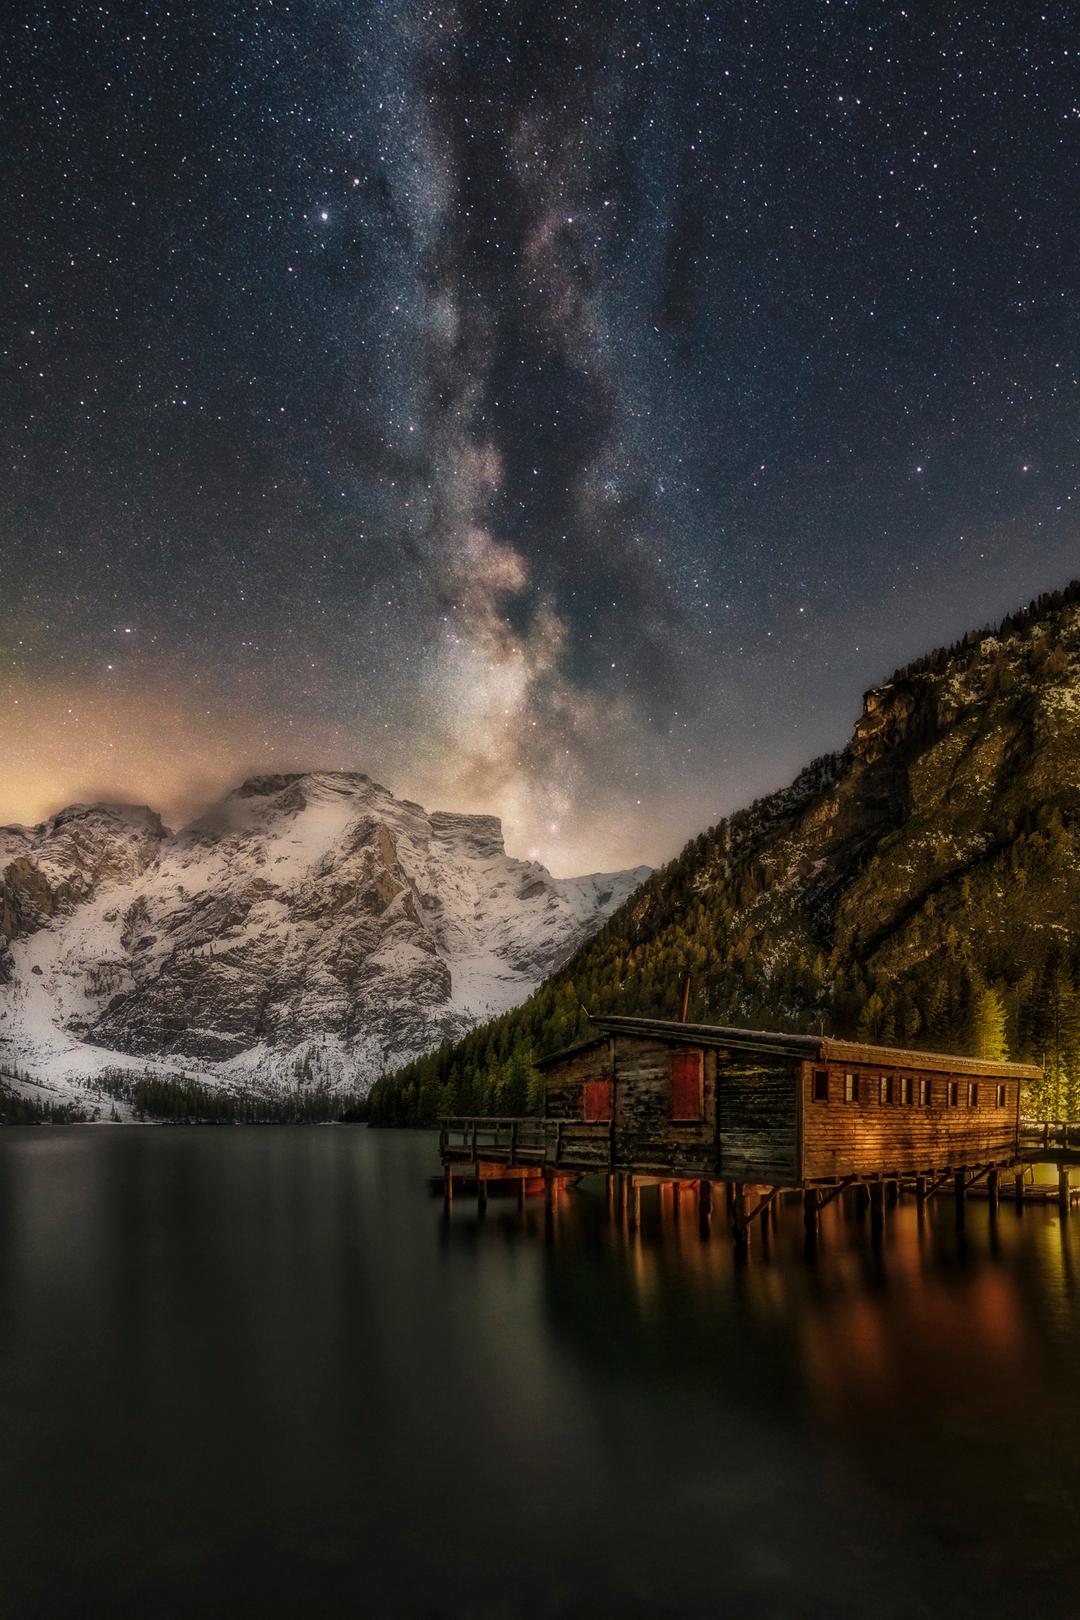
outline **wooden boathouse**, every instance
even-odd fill
[[[821,1208],[849,1186],[859,1187],[875,1209],[886,1192],[908,1183],[921,1199],[949,1185],[958,1198],[983,1178],[995,1198],[1001,1171],[1016,1172],[1020,1158],[1021,1085],[1042,1072],[1033,1066],[856,1043],[822,1035],[792,1034],[634,1017],[593,1017],[588,1038],[539,1062],[545,1081],[544,1117],[514,1120],[454,1119],[441,1122],[445,1197],[453,1197],[455,1172],[475,1179],[481,1197],[492,1178],[543,1179],[548,1193],[586,1173],[606,1173],[636,1220],[638,1188],[653,1182],[696,1183],[703,1210],[709,1207],[713,1183],[726,1183],[737,1238],[783,1191],[802,1191],[809,1230]]]

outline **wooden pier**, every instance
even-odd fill
[[[564,1187],[588,1175],[604,1175],[608,1203],[633,1228],[639,1223],[642,1188],[667,1186],[674,1210],[692,1204],[704,1224],[723,1208],[738,1245],[745,1247],[756,1224],[766,1225],[780,1199],[801,1198],[807,1238],[816,1236],[821,1212],[850,1189],[875,1232],[883,1228],[887,1208],[904,1192],[920,1203],[948,1192],[961,1220],[966,1198],[1044,1200],[1044,1187],[1030,1184],[1030,1164],[1055,1162],[1059,1181],[1049,1192],[1064,1211],[1075,1201],[1068,1168],[1080,1160],[1080,1129],[1052,1123],[1021,1129],[1020,1086],[1040,1073],[1029,1066],[886,1048],[816,1037],[630,1018],[600,1018],[590,1039],[542,1061],[545,1078],[545,1115],[531,1118],[454,1117],[441,1120],[442,1190],[448,1204],[467,1187],[485,1208],[489,1191],[541,1192],[552,1208]]]

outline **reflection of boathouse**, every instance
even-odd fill
[[[881,1047],[811,1035],[796,1035],[630,1017],[597,1017],[587,1040],[540,1061],[546,1085],[543,1119],[444,1121],[441,1145],[449,1197],[455,1164],[477,1178],[504,1176],[570,1178],[593,1170],[637,1178],[733,1183],[741,1201],[749,1188],[765,1199],[784,1189],[803,1189],[814,1209],[848,1184],[879,1189],[887,1182],[914,1179],[920,1192],[931,1192],[949,1176],[958,1190],[986,1176],[996,1192],[998,1172],[1019,1160],[1020,1084],[1041,1072],[1032,1066]]]

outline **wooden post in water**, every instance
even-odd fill
[[[992,1169],[988,1172],[987,1181],[987,1192],[988,1202],[991,1213],[996,1213],[999,1202],[999,1173],[997,1169]]]
[[[882,1181],[871,1182],[870,1189],[870,1203],[872,1236],[876,1239],[880,1239],[884,1229],[885,1219],[885,1190]]]
[[[448,1162],[444,1167],[444,1201],[448,1206],[452,1203],[453,1193],[453,1189],[452,1166]]]
[[[957,1224],[962,1224],[965,1218],[966,1210],[966,1193],[967,1187],[966,1176],[964,1170],[957,1170],[954,1175],[954,1191],[955,1213]]]
[[[482,1216],[486,1214],[488,1197],[487,1187],[486,1182],[482,1176],[478,1176],[477,1181],[477,1203],[478,1215]]]
[[[870,1203],[870,1196],[865,1183],[861,1182],[855,1186],[855,1212],[860,1219],[864,1217]]]
[[[1014,1193],[1016,1205],[1019,1210],[1023,1209],[1025,1175],[1022,1169],[1016,1172],[1014,1178]]]
[[[706,1178],[698,1181],[698,1207],[699,1225],[703,1233],[707,1231],[710,1224],[712,1208],[712,1185]]]
[[[820,1218],[819,1196],[817,1188],[808,1188],[803,1193],[804,1225],[806,1233],[809,1238],[816,1238],[819,1232]]]
[[[926,1199],[926,1177],[923,1175],[917,1175],[915,1179],[915,1191],[917,1203],[920,1210],[924,1207]]]
[[[628,1182],[627,1205],[627,1213],[628,1225],[631,1230],[637,1229],[640,1221],[640,1186],[632,1173],[626,1178]]]
[[[1070,1175],[1068,1166],[1064,1164],[1058,1164],[1058,1201],[1060,1211],[1062,1215],[1068,1214],[1069,1202]]]
[[[744,1183],[735,1183],[734,1187],[733,1202],[733,1234],[737,1246],[743,1248],[747,1246],[749,1241],[749,1231],[747,1223],[746,1191]]]

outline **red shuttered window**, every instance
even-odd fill
[[[672,1119],[676,1121],[700,1121],[703,1116],[702,1081],[702,1052],[691,1050],[678,1050],[670,1054],[670,1071]]]
[[[584,1082],[584,1120],[589,1121],[610,1121],[612,1114],[612,1082],[607,1079],[594,1079]]]

